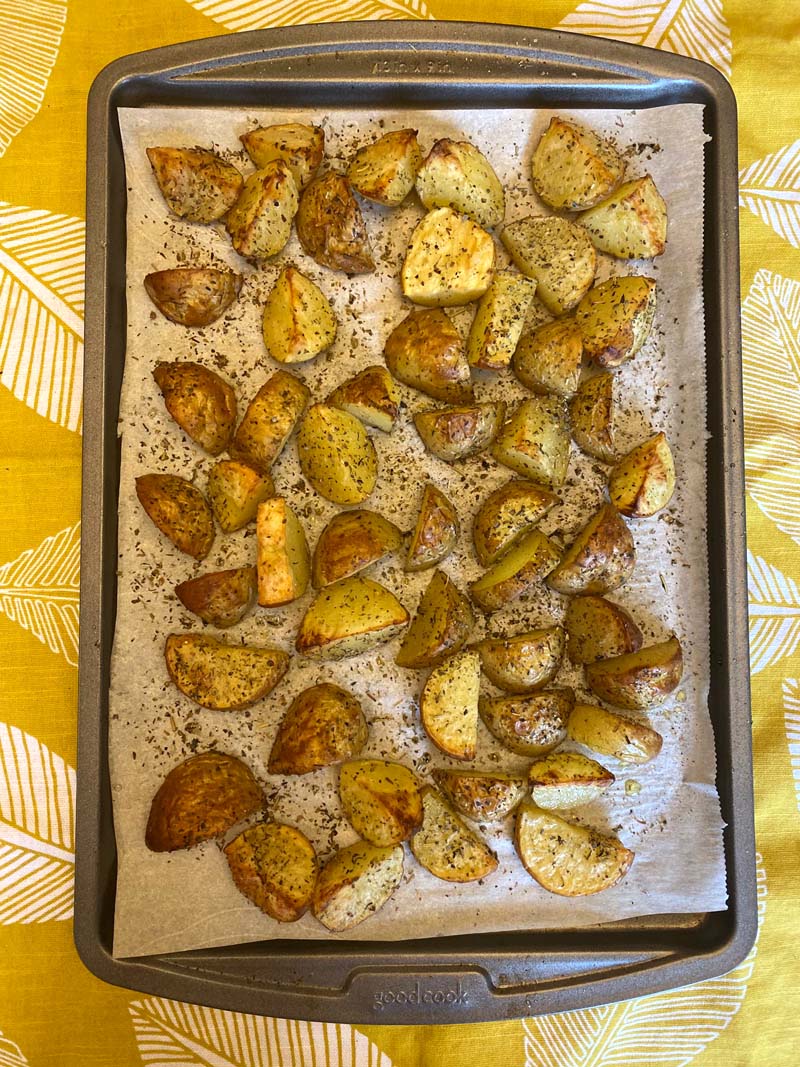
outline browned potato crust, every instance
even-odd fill
[[[327,399],[326,403],[331,406],[343,409],[367,425],[388,433],[392,430],[399,412],[399,397],[396,385],[385,366],[369,366],[352,378],[338,386]]]
[[[475,517],[473,528],[473,541],[477,559],[482,566],[490,566],[524,533],[530,530],[560,500],[555,494],[526,480],[512,479],[491,493],[481,506]]]
[[[521,694],[537,690],[548,684],[558,672],[564,654],[564,631],[559,625],[530,631],[508,637],[487,637],[474,646],[481,657],[483,672],[492,683],[507,692]]]
[[[631,616],[619,605],[595,595],[575,596],[568,605],[564,624],[568,635],[567,650],[570,660],[574,663],[585,664],[635,651],[641,647],[643,639],[641,632]]]
[[[321,533],[314,551],[312,563],[312,583],[315,588],[320,588],[356,574],[390,553],[398,550],[402,543],[402,534],[394,524],[377,513],[364,509],[354,509],[336,514]]]
[[[231,874],[238,889],[266,914],[280,922],[295,922],[306,912],[311,903],[318,876],[318,866],[315,851],[309,840],[296,828],[276,822],[262,822],[243,831],[224,848]]]
[[[216,456],[228,446],[235,427],[237,410],[236,399],[233,388],[212,370],[192,361],[161,362],[156,365],[153,376],[163,395],[167,410],[178,425],[207,452]]]
[[[165,647],[165,660],[171,678],[181,692],[202,707],[214,710],[240,710],[250,707],[269,693],[288,670],[290,656],[279,649],[228,644],[201,634],[169,634]]]
[[[583,343],[581,333],[573,317],[547,323],[521,338],[513,355],[512,368],[516,376],[528,389],[537,394],[554,394],[563,398],[569,398],[577,389],[580,375],[583,352]]]
[[[641,648],[634,652],[588,664],[585,669],[587,684],[596,695],[614,705],[628,710],[645,709],[662,704],[678,685],[683,673],[682,649],[677,638],[673,637],[666,641]]]
[[[282,160],[275,160],[248,176],[239,199],[227,215],[226,225],[233,247],[244,258],[260,260],[274,256],[284,248],[290,236],[292,221],[298,210],[298,191],[290,169]]]
[[[215,517],[223,532],[229,533],[241,528],[256,518],[258,504],[275,495],[275,488],[270,475],[260,473],[248,465],[236,460],[221,460],[214,465],[209,473],[207,488],[207,496]]]
[[[268,766],[269,774],[302,775],[358,755],[366,742],[368,733],[367,725],[360,704],[354,696],[338,686],[328,683],[322,683],[304,690],[295,697],[281,722],[270,753]]]
[[[475,604],[487,613],[499,610],[509,603],[529,592],[552,571],[558,562],[561,554],[556,545],[539,530],[535,528],[522,537],[480,578],[470,585],[470,596]]]
[[[504,400],[421,412],[414,415],[414,424],[428,451],[443,461],[452,463],[476,454],[488,448],[496,437],[505,418],[506,406]]]
[[[567,688],[557,688],[537,692],[523,696],[481,697],[479,708],[480,716],[490,732],[510,750],[521,755],[536,756],[546,753],[561,743],[566,737],[568,720],[575,701],[574,690]]]
[[[419,863],[436,877],[450,882],[464,883],[477,880],[487,876],[497,868],[498,862],[496,856],[480,837],[467,827],[442,796],[428,785],[422,792],[424,815],[422,825],[411,838],[410,849]]]
[[[243,277],[230,271],[211,268],[174,268],[150,273],[144,277],[144,286],[148,295],[157,308],[170,320],[185,326],[202,327],[215,322],[235,301],[241,289]]]
[[[405,570],[411,572],[419,571],[435,565],[444,559],[454,548],[460,532],[459,522],[455,508],[442,491],[429,481],[424,487],[419,515],[409,543],[405,564]]]
[[[310,390],[302,381],[287,371],[279,370],[267,380],[250,403],[234,437],[230,450],[232,458],[242,460],[263,474],[268,474],[271,466],[282,450],[296,424],[304,412],[310,396]]]
[[[387,338],[384,349],[386,365],[394,377],[436,399],[452,403],[463,403],[472,400],[473,391],[469,367],[460,335],[445,312],[440,307],[412,310]]]
[[[257,168],[263,168],[276,159],[282,160],[291,170],[298,190],[302,189],[315,174],[321,164],[324,153],[324,132],[320,127],[298,123],[287,123],[254,129],[239,137]]]
[[[579,534],[558,565],[547,577],[548,584],[558,592],[570,595],[582,593],[605,593],[617,588],[630,578],[635,564],[635,550],[632,536],[621,516],[611,505],[606,504],[599,509]]]
[[[375,267],[366,227],[359,206],[346,177],[334,171],[329,171],[310,182],[302,194],[296,220],[297,235],[304,250],[321,265],[350,274],[371,272]]]
[[[675,469],[671,449],[664,433],[658,433],[635,448],[619,461],[609,475],[609,496],[612,503],[624,515],[637,518],[650,517],[666,506],[674,493],[676,481]]]
[[[526,778],[493,771],[434,769],[431,776],[459,813],[475,821],[495,821],[505,818],[523,798],[528,788]]]
[[[236,168],[211,151],[197,148],[151,147],[146,150],[156,180],[168,206],[175,214],[192,222],[209,223],[221,218],[236,202],[243,185],[243,178]]]
[[[378,583],[357,574],[323,588],[309,607],[300,625],[295,644],[296,650],[301,654],[320,659],[338,659],[357,655],[391,639],[408,623],[408,612],[390,591]]]
[[[598,374],[581,382],[574,396],[569,403],[569,412],[573,439],[581,450],[605,463],[616,463],[617,455],[614,439],[614,394],[613,375],[607,371],[603,371]]]
[[[257,584],[255,566],[246,566],[205,574],[183,582],[175,587],[176,596],[187,609],[197,615],[204,621],[219,628],[227,628],[241,621],[251,610],[255,602]]]
[[[422,823],[423,817],[422,799],[418,782],[412,771],[397,762],[372,759],[360,759],[345,763],[340,767],[339,782],[339,793],[345,816],[359,835],[373,844],[383,847],[394,845],[408,839]]]
[[[435,667],[449,655],[459,651],[465,645],[474,624],[474,616],[468,600],[443,571],[437,569],[432,576],[428,585],[420,600],[417,612],[406,634],[395,661],[400,666],[411,668]]]
[[[385,904],[399,884],[403,876],[404,853],[402,846],[381,848],[364,841],[358,841],[338,851],[325,865],[318,879],[313,900],[313,911],[316,918],[329,930],[339,932],[357,925],[375,913]]]
[[[402,203],[413,188],[422,159],[415,128],[388,132],[374,142],[359,149],[348,165],[347,176],[353,187],[363,196],[393,208]]]
[[[647,725],[597,705],[576,703],[568,723],[568,735],[571,740],[604,755],[611,756],[624,763],[639,764],[645,763],[657,756],[661,750],[663,741],[661,735]]]
[[[212,512],[202,493],[186,480],[177,476],[158,474],[148,474],[136,478],[136,492],[139,500],[149,517],[162,533],[168,537],[178,549],[198,560],[204,559],[211,549],[215,536]]]

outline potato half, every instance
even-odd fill
[[[416,614],[406,634],[395,661],[399,666],[411,668],[434,667],[441,663],[447,656],[459,651],[465,645],[474,624],[474,616],[468,600],[452,581],[445,572],[437,569],[433,574],[427,587],[420,600]]]
[[[567,723],[575,701],[574,692],[568,688],[556,688],[521,696],[481,697],[479,704],[479,713],[485,725],[494,736],[511,751],[526,756],[539,756],[553,749],[563,741],[567,734]]]
[[[619,605],[597,595],[586,595],[573,597],[568,605],[564,623],[567,634],[567,652],[572,663],[585,664],[635,651],[641,647],[643,639],[641,631],[629,614]]]
[[[318,286],[294,267],[288,265],[281,272],[267,298],[262,316],[262,335],[270,356],[278,362],[286,364],[303,362],[313,358],[330,346],[336,338],[337,324],[334,312],[328,299]]]
[[[259,505],[256,525],[257,547],[258,601],[262,607],[274,607],[290,603],[303,595],[307,591],[310,575],[310,562],[308,545],[302,525],[285,499],[278,497],[273,497]]]
[[[497,436],[491,453],[497,461],[532,481],[553,489],[563,485],[568,471],[570,454],[570,437],[563,401],[556,396],[535,396],[523,401]]]
[[[632,536],[622,517],[611,505],[606,504],[601,507],[580,532],[555,569],[551,571],[547,579],[548,584],[558,592],[569,595],[585,593],[605,593],[617,588],[630,578],[635,564],[635,550]]]
[[[326,403],[331,406],[343,409],[367,425],[388,433],[392,430],[399,412],[399,397],[396,385],[385,366],[369,366],[352,378],[338,386],[327,399]]]
[[[401,764],[389,761],[372,759],[359,759],[341,765],[339,776],[339,793],[345,816],[359,835],[373,844],[386,847],[398,844],[408,839],[423,822],[423,810],[419,784],[413,772]]]
[[[214,465],[209,473],[207,488],[207,496],[215,517],[223,532],[230,533],[255,520],[259,503],[275,495],[275,487],[269,474],[263,474],[246,464],[235,460],[221,460]]]
[[[318,875],[318,864],[313,846],[303,833],[294,827],[275,822],[263,822],[248,828],[226,845],[224,851],[234,883],[243,894],[270,917],[280,922],[293,922],[298,920],[310,907]]]
[[[573,317],[547,323],[521,338],[514,354],[512,366],[515,375],[528,389],[537,394],[554,394],[563,398],[569,398],[578,388],[582,362],[583,350],[582,335]]]
[[[473,525],[473,542],[478,561],[485,567],[493,563],[525,532],[535,525],[560,500],[555,494],[528,481],[513,479],[491,493],[481,506],[475,517]]]
[[[561,557],[560,549],[538,529],[533,529],[522,537],[480,578],[470,585],[470,597],[477,606],[487,613],[499,610],[514,600],[529,592],[551,572]]]
[[[569,751],[562,751],[549,754],[529,767],[529,781],[533,802],[540,807],[548,810],[573,808],[592,802],[601,796],[615,781],[615,776],[600,764],[582,754]]]
[[[414,415],[414,424],[427,450],[443,461],[451,463],[467,458],[488,448],[496,437],[504,421],[506,409],[505,401],[498,401],[458,406],[420,412]]]
[[[636,275],[612,278],[593,287],[582,299],[575,312],[575,320],[581,332],[585,355],[598,366],[606,368],[618,366],[634,357],[650,334],[656,305],[656,284],[654,279]]]
[[[558,672],[563,658],[565,641],[563,628],[558,625],[529,631],[509,637],[486,637],[474,646],[480,656],[483,672],[493,684],[509,693],[520,694],[531,692],[541,688],[551,682]]]
[[[504,818],[513,810],[526,794],[529,785],[524,777],[490,771],[434,769],[432,775],[437,785],[460,814],[475,821],[496,821]]]
[[[299,191],[306,186],[318,169],[324,156],[324,132],[321,127],[297,123],[287,123],[253,129],[239,138],[257,168],[263,168],[275,160],[281,160],[289,167]]]
[[[341,687],[328,683],[321,683],[304,690],[295,697],[281,721],[269,757],[268,769],[270,774],[303,775],[359,755],[367,740],[368,730],[361,706],[356,698]]]
[[[607,464],[614,463],[618,459],[614,438],[614,392],[613,375],[607,371],[603,371],[580,383],[575,394],[569,402],[569,413],[573,439],[582,451]]]
[[[202,575],[183,582],[175,587],[176,596],[187,609],[200,617],[203,621],[219,628],[227,628],[240,622],[251,610],[255,603],[257,590],[256,567],[246,566]]]
[[[233,388],[212,370],[192,361],[158,362],[152,374],[162,393],[167,411],[186,434],[210,454],[216,456],[228,446],[236,424],[237,405]]]
[[[156,526],[178,549],[199,561],[207,556],[212,546],[215,534],[212,512],[202,493],[188,481],[177,476],[152,473],[138,477],[135,482],[137,497],[148,516]]]
[[[243,277],[230,271],[211,268],[175,268],[149,273],[144,279],[145,290],[154,304],[168,319],[181,325],[196,327],[203,327],[216,321],[235,301],[241,289]]]
[[[459,522],[455,508],[443,492],[429,482],[424,486],[420,510],[414,530],[411,536],[404,566],[406,571],[415,572],[434,566],[448,556],[455,546],[460,531]]]
[[[211,151],[197,148],[151,147],[146,150],[155,178],[167,204],[173,213],[192,222],[209,223],[223,217],[236,202],[243,185],[243,177],[236,168]]]
[[[436,399],[453,403],[469,402],[473,396],[473,387],[461,336],[445,312],[439,308],[411,311],[402,322],[398,324],[386,340],[384,352],[387,367],[394,377]]]
[[[568,220],[552,216],[526,218],[510,224],[503,229],[501,238],[514,263],[521,272],[537,282],[536,296],[550,313],[557,316],[567,313],[576,306],[593,283],[596,267],[596,252],[588,234],[583,228]]]
[[[601,251],[622,259],[651,258],[663,253],[666,247],[667,227],[667,210],[666,205],[651,176],[646,176],[622,184],[612,196],[579,215],[579,221],[588,233],[595,247]]]
[[[441,751],[452,758],[460,760],[471,760],[475,758],[477,747],[478,702],[480,686],[480,658],[476,652],[462,651],[450,657],[433,669],[424,686],[420,698],[420,710],[422,723],[428,736]]]
[[[186,696],[202,707],[214,710],[241,710],[251,706],[271,692],[288,670],[290,656],[279,649],[226,644],[204,634],[169,634],[165,647],[165,658],[168,671],[177,688]]]
[[[421,865],[436,877],[446,881],[464,883],[479,880],[490,874],[497,868],[498,862],[494,853],[476,833],[467,827],[442,796],[429,785],[422,792],[424,815],[422,825],[411,838],[410,847],[414,856]]]
[[[641,648],[634,652],[588,664],[585,669],[587,685],[595,694],[613,705],[626,709],[645,709],[661,705],[679,684],[683,673],[683,658],[680,643],[675,636],[666,641]]]
[[[436,141],[419,169],[416,181],[417,193],[424,207],[428,210],[447,207],[467,216],[483,227],[494,227],[502,222],[505,214],[505,199],[502,185],[487,158],[470,142],[443,138]]]
[[[312,563],[312,583],[315,588],[321,588],[358,573],[387,555],[400,549],[403,539],[400,530],[392,523],[377,513],[364,509],[354,509],[337,513],[320,534],[314,551]]]
[[[386,133],[371,144],[360,147],[348,165],[347,176],[354,189],[364,197],[391,207],[399,206],[412,190],[422,161],[422,156],[418,142],[416,130],[408,128]]]
[[[649,726],[597,705],[576,703],[570,715],[567,728],[569,739],[602,755],[611,756],[624,764],[643,764],[656,757],[661,751],[663,740],[660,734]]]
[[[310,390],[301,380],[287,371],[278,370],[261,387],[249,405],[235,435],[230,450],[231,458],[243,461],[263,474],[267,474],[272,464],[281,452],[296,424],[302,415],[310,397]]]
[[[347,177],[334,171],[329,171],[310,181],[302,193],[296,220],[297,235],[304,251],[321,265],[350,275],[371,272],[375,267],[366,226],[357,201]]]
[[[395,637],[409,620],[408,612],[390,591],[376,582],[360,576],[353,576],[323,588],[307,610],[300,625],[295,644],[297,652],[310,657],[325,660],[336,660],[360,654]]]
[[[312,910],[319,922],[332,932],[340,932],[354,927],[377,912],[389,899],[401,881],[403,873],[404,853],[402,846],[382,848],[361,840],[340,850],[325,864],[320,873],[314,893]]]
[[[495,247],[491,236],[477,224],[445,206],[429,212],[416,226],[401,270],[401,282],[404,295],[415,303],[431,307],[442,307],[463,305],[478,299],[487,291],[492,280],[495,263]]]
[[[607,197],[621,181],[625,167],[624,161],[613,144],[599,136],[592,130],[556,116],[551,118],[549,126],[540,139],[534,152],[532,163],[532,182],[537,195],[549,206],[557,210],[573,211],[590,207]]]
[[[317,492],[334,503],[342,505],[362,503],[372,492],[377,480],[377,455],[373,444],[360,421],[345,410],[322,404],[313,404],[305,414],[299,428],[297,443],[300,466],[305,476]]]
[[[654,515],[668,504],[675,490],[676,478],[673,456],[666,436],[662,433],[658,433],[635,448],[619,461],[609,475],[609,496],[612,504],[624,515],[636,518],[648,517]]]
[[[239,199],[226,216],[226,227],[234,248],[244,258],[258,260],[270,258],[280,252],[288,241],[291,231],[292,222],[298,210],[298,191],[291,170],[282,160],[275,160],[248,176]]]
[[[536,282],[522,275],[507,271],[499,271],[495,275],[491,285],[480,301],[470,329],[466,349],[469,364],[490,370],[502,370],[509,364],[519,341],[527,315],[536,291]]]

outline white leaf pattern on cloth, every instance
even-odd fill
[[[800,138],[742,170],[739,176],[739,203],[758,217],[795,248],[800,248]]]
[[[708,62],[730,77],[731,71],[731,38],[720,0],[652,0],[648,3],[641,0],[590,0],[581,4],[558,24],[557,28],[656,48]]]
[[[783,693],[785,728],[791,768],[796,796],[798,811],[800,811],[800,681],[792,678],[786,678],[783,682]]]
[[[204,0],[187,0],[194,7],[232,31],[241,31],[279,26],[362,20],[432,19],[424,0],[295,0]]]
[[[748,550],[747,557],[749,608],[750,671],[754,674],[792,654],[800,641],[800,593],[794,580],[785,576],[781,571],[760,557]]]
[[[21,401],[46,418],[70,430],[80,431],[83,369],[84,252],[85,226],[82,220],[0,202],[0,381]]]
[[[24,924],[69,919],[73,913],[75,778],[74,770],[35,738],[15,727],[0,723],[0,924]]]
[[[27,1067],[29,1061],[23,1054],[18,1046],[8,1038],[4,1037],[3,1032],[0,1030],[0,1067]]]
[[[0,612],[29,632],[53,652],[63,655],[71,666],[77,666],[78,641],[80,543],[80,522],[46,538],[38,547],[24,551],[17,559],[0,566]]]

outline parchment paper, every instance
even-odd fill
[[[194,752],[213,747],[245,759],[266,787],[271,815],[306,831],[323,859],[356,836],[340,816],[334,767],[297,779],[269,776],[265,767],[277,724],[297,691],[325,679],[344,685],[361,699],[371,729],[365,755],[392,756],[414,767],[424,779],[430,768],[451,763],[425,739],[414,703],[425,674],[395,667],[397,641],[355,659],[322,665],[295,656],[287,676],[266,700],[241,713],[201,710],[176,690],[167,675],[162,652],[166,634],[204,628],[174,597],[174,585],[195,574],[255,561],[254,527],[218,540],[200,566],[174,549],[145,516],[134,494],[134,477],[149,471],[188,475],[203,490],[211,462],[168,417],[151,373],[158,360],[195,359],[216,369],[235,385],[241,410],[276,366],[266,355],[260,333],[261,307],[282,265],[292,260],[331,296],[341,326],[333,349],[310,364],[294,367],[318,399],[362,367],[381,361],[384,338],[406,313],[397,278],[410,233],[423,211],[415,197],[395,212],[362,204],[379,268],[374,274],[349,279],[320,267],[302,252],[295,236],[277,259],[256,270],[234,254],[222,227],[186,224],[168,213],[144,155],[147,145],[210,146],[250,171],[237,137],[256,125],[299,119],[324,125],[329,162],[341,164],[358,145],[389,129],[416,126],[424,152],[440,135],[472,140],[488,155],[507,191],[507,220],[545,212],[529,188],[530,153],[551,117],[551,111],[412,112],[192,109],[120,110],[128,183],[128,337],[120,422],[122,440],[118,603],[110,708],[110,759],[118,859],[114,953],[125,956],[269,939],[333,937],[309,915],[292,925],[274,923],[236,890],[216,843],[169,855],[152,854],[143,843],[150,801],[168,770]],[[499,856],[499,869],[480,884],[454,885],[433,878],[407,853],[404,881],[384,909],[342,937],[348,939],[404,939],[469,932],[574,927],[640,915],[725,909],[726,893],[713,739],[708,710],[708,597],[705,528],[705,359],[701,283],[703,172],[702,106],[685,104],[643,111],[560,111],[614,136],[629,157],[629,174],[652,173],[669,206],[668,251],[653,263],[619,263],[603,259],[598,274],[641,272],[658,278],[659,304],[652,336],[635,360],[617,371],[621,448],[630,448],[656,429],[666,430],[676,459],[678,490],[666,512],[632,524],[639,559],[633,580],[612,597],[631,610],[650,641],[677,632],[684,645],[685,677],[676,694],[648,717],[665,738],[661,755],[649,765],[632,768],[605,759],[618,778],[605,798],[568,816],[618,834],[637,856],[621,884],[593,898],[563,899],[545,892],[525,873],[510,841],[511,821],[478,827]],[[382,474],[367,504],[408,530],[413,526],[424,480],[432,479],[458,504],[463,530],[457,549],[443,565],[461,588],[480,573],[469,543],[472,518],[482,498],[511,475],[485,456],[451,467],[425,454],[409,417],[432,401],[404,387],[402,416],[390,437],[372,430]],[[223,319],[201,331],[172,324],[153,308],[141,284],[146,272],[184,264],[227,265],[246,276],[240,299]],[[574,450],[564,500],[541,525],[566,544],[601,501],[606,471]],[[301,516],[311,546],[336,510],[302,480],[292,440],[274,467],[275,483]],[[312,596],[285,609],[257,610],[224,638],[292,648],[297,625]],[[539,626],[562,617],[565,599],[544,590],[477,626],[474,637]],[[407,576],[395,557],[370,571],[414,611],[431,572]],[[507,753],[481,725],[476,767],[522,769],[530,761]],[[526,394],[509,373],[479,376],[476,394],[516,400]],[[581,685],[581,674],[566,664],[555,684]],[[474,307],[451,312],[466,334]]]

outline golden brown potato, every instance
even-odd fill
[[[504,421],[506,409],[505,401],[500,400],[490,402],[456,406],[420,412],[414,415],[414,424],[427,450],[443,461],[451,463],[467,458],[484,450],[494,441]]]
[[[262,169],[275,160],[282,160],[290,169],[298,190],[303,189],[317,172],[324,156],[324,133],[321,127],[297,123],[282,124],[256,128],[241,136],[240,140],[257,168]]]
[[[570,751],[563,751],[550,754],[532,764],[529,770],[529,782],[534,803],[545,810],[568,809],[589,803],[599,798],[615,781],[615,776],[600,764],[582,754]]]
[[[559,548],[539,530],[534,528],[523,536],[480,578],[470,585],[470,595],[474,603],[486,613],[497,611],[530,591],[548,575],[557,564],[561,556]]]
[[[671,450],[666,437],[663,433],[658,433],[635,448],[619,461],[609,475],[609,496],[612,504],[624,515],[637,518],[653,516],[668,504],[674,492],[676,480],[674,463]]]
[[[582,363],[583,345],[581,333],[573,317],[547,323],[521,338],[514,354],[512,366],[515,375],[528,389],[537,394],[554,394],[563,398],[571,397],[578,387]]]
[[[275,495],[275,487],[269,474],[263,474],[246,464],[235,460],[221,460],[214,465],[209,473],[207,488],[207,496],[216,520],[225,534],[239,529],[256,519],[258,504]]]
[[[153,372],[153,376],[163,395],[167,411],[188,436],[210,454],[216,456],[228,446],[235,427],[237,410],[235,394],[233,388],[213,371],[193,361],[159,362]]]
[[[570,211],[584,209],[595,205],[609,195],[620,182],[624,173],[625,164],[614,145],[587,128],[557,116],[551,118],[549,126],[540,139],[534,153],[532,163],[532,182],[537,195],[552,209]]]
[[[238,759],[222,753],[211,751],[194,755],[170,771],[159,788],[152,802],[146,828],[145,841],[148,848],[155,852],[169,852],[190,847],[222,835],[238,822],[262,808],[265,803],[264,794],[249,768]]]
[[[206,574],[183,582],[175,587],[176,596],[187,609],[197,615],[204,621],[219,628],[227,628],[240,622],[250,611],[255,603],[257,587],[256,570],[252,565]]]
[[[354,696],[338,686],[328,683],[322,683],[306,689],[295,697],[280,724],[269,757],[268,769],[270,774],[299,775],[310,773],[320,768],[351,759],[360,753],[367,741],[368,729],[360,704]]]
[[[473,396],[473,388],[460,334],[443,310],[437,308],[423,310],[415,309],[395,328],[386,340],[384,352],[387,367],[395,378],[439,400],[455,403],[469,402]]]
[[[249,259],[262,260],[274,256],[284,248],[289,238],[293,219],[298,211],[298,191],[290,168],[282,160],[274,160],[261,169],[250,174],[246,180],[241,195],[226,217],[226,227],[234,249],[242,256]]]
[[[156,307],[170,320],[185,326],[202,327],[215,322],[235,301],[241,289],[243,277],[230,271],[211,268],[174,268],[150,273],[144,277],[145,290]]]
[[[422,158],[417,138],[417,131],[413,129],[402,129],[384,134],[374,142],[359,149],[348,165],[347,177],[355,190],[365,197],[391,207],[399,206],[413,189]]]
[[[180,550],[200,561],[208,555],[214,540],[214,525],[211,509],[202,494],[188,481],[177,476],[158,474],[147,474],[136,479],[136,494],[147,514],[156,526]]]
[[[146,150],[156,180],[168,206],[176,215],[192,222],[209,223],[223,217],[236,202],[243,185],[243,178],[236,168],[211,151],[195,148],[151,147]]]
[[[424,486],[419,515],[413,532],[411,536],[404,566],[406,571],[415,572],[434,566],[448,556],[456,544],[460,530],[457,514],[454,507],[445,495],[433,483],[429,482]]]
[[[496,821],[504,818],[513,810],[526,794],[528,786],[525,778],[492,771],[433,769],[432,775],[436,783],[459,813],[475,821]]]
[[[335,315],[328,299],[317,285],[294,267],[288,265],[281,272],[266,300],[262,321],[262,333],[266,347],[271,357],[281,363],[303,362],[315,357],[332,344],[336,336],[337,326]]]
[[[459,651],[465,645],[474,624],[474,617],[468,600],[443,571],[437,569],[433,574],[427,587],[420,600],[416,614],[406,634],[395,661],[400,666],[410,668],[435,667],[444,661],[446,657]]]
[[[536,281],[510,271],[499,271],[495,275],[491,285],[480,301],[467,340],[467,357],[469,364],[491,370],[501,370],[509,364],[521,335],[527,314],[536,292]]]
[[[444,753],[454,759],[467,761],[475,758],[477,747],[478,702],[480,686],[480,658],[476,652],[462,651],[450,657],[433,669],[424,686],[420,698],[420,711],[422,724],[430,740]]]
[[[507,225],[503,230],[500,238],[520,272],[537,281],[536,295],[550,313],[557,316],[570,312],[578,303],[593,283],[596,267],[596,253],[589,236],[583,228],[568,220],[552,216],[529,217]]]
[[[368,367],[336,388],[327,399],[326,404],[345,410],[365,424],[387,433],[391,432],[399,412],[399,397],[396,385],[386,367],[376,365]]]
[[[588,664],[585,669],[587,685],[596,695],[613,705],[629,710],[646,709],[662,704],[679,684],[683,673],[682,649],[677,638],[673,637],[666,641],[641,648],[634,652]]]
[[[360,759],[344,763],[339,772],[339,793],[345,816],[359,835],[373,844],[383,847],[393,846],[407,840],[422,823],[423,810],[419,784],[413,772],[399,763],[374,759]]]
[[[553,749],[566,738],[568,718],[575,702],[574,691],[568,688],[553,688],[522,696],[480,697],[479,713],[488,730],[504,745],[513,752],[527,756],[539,756]]]
[[[428,785],[422,792],[424,816],[422,824],[411,839],[410,848],[417,861],[434,876],[446,881],[464,883],[478,880],[490,874],[497,868],[498,862],[496,856],[480,837],[467,827],[441,795]]]
[[[575,596],[569,601],[564,624],[568,635],[567,650],[572,663],[585,664],[635,651],[641,647],[643,639],[641,631],[628,613],[619,605],[595,595]]]
[[[349,182],[345,176],[334,171],[329,171],[310,182],[302,193],[296,222],[297,234],[304,251],[321,265],[350,275],[371,272],[375,266],[365,222]]]
[[[552,489],[560,487],[565,482],[570,456],[570,438],[563,401],[556,396],[535,396],[523,401],[500,432],[491,451],[496,460],[526,478]]]
[[[558,592],[569,595],[586,593],[599,594],[608,592],[619,587],[631,577],[635,563],[635,549],[630,531],[616,509],[606,504],[601,507],[580,532],[555,569],[551,571],[547,579],[548,584]]]
[[[334,503],[342,505],[362,503],[372,492],[378,479],[377,455],[373,444],[360,421],[345,410],[322,404],[313,404],[306,413],[300,425],[297,442],[299,460],[303,473],[316,491]]]
[[[324,660],[336,660],[360,654],[395,637],[409,621],[408,612],[390,591],[376,582],[360,576],[353,576],[323,588],[307,610],[299,629],[295,644],[296,650],[303,655]]]
[[[238,889],[267,915],[280,922],[295,922],[306,912],[311,903],[318,876],[318,866],[315,851],[309,840],[296,828],[276,822],[263,822],[247,828],[223,848],[232,877]]]
[[[511,637],[486,637],[474,646],[480,656],[483,672],[493,684],[509,693],[522,694],[534,691],[548,684],[557,674],[563,658],[565,638],[562,626],[552,626],[518,634]]]
[[[489,495],[476,514],[473,526],[473,541],[478,562],[485,567],[492,564],[525,532],[529,531],[560,499],[554,494],[527,481],[512,479]]]
[[[575,317],[581,332],[585,356],[601,367],[616,367],[636,356],[650,332],[656,305],[656,284],[653,279],[640,276],[614,277],[595,286],[584,296],[576,310]]]
[[[326,863],[319,875],[312,905],[314,915],[329,931],[338,932],[354,927],[378,911],[389,899],[401,881],[403,873],[404,853],[402,846],[382,849],[361,840],[340,850]]]
[[[446,207],[442,207],[429,212],[418,224],[413,232],[401,273],[401,284],[404,295],[415,303],[430,307],[446,307],[463,305],[480,298],[487,290],[492,281],[495,263],[495,247],[491,236],[477,224]]]
[[[569,412],[573,439],[581,450],[605,463],[616,463],[617,455],[614,439],[614,394],[613,375],[609,372],[603,371],[581,382],[574,396],[569,403]]]
[[[601,251],[622,259],[651,258],[663,253],[666,245],[667,227],[667,210],[666,205],[651,176],[646,175],[622,184],[612,196],[579,215],[579,221],[588,233],[595,247]]]
[[[315,547],[312,564],[312,583],[315,588],[320,588],[356,574],[390,553],[400,549],[403,537],[400,531],[393,523],[376,513],[363,508],[337,513],[322,531]]]
[[[200,706],[213,710],[240,710],[250,707],[269,693],[287,672],[290,656],[279,649],[226,644],[211,637],[200,634],[169,634],[165,647],[166,664],[171,678],[181,692]]]
[[[494,227],[502,222],[505,214],[505,198],[501,183],[486,157],[470,142],[442,138],[435,143],[419,169],[416,181],[416,189],[423,206],[428,209],[447,207],[467,216],[483,227]]]
[[[307,540],[302,525],[285,499],[278,497],[273,497],[258,505],[256,526],[257,546],[258,599],[260,606],[273,607],[290,603],[303,595],[307,591],[310,575],[310,561]]]
[[[229,451],[233,459],[241,460],[263,474],[268,474],[272,464],[281,452],[296,424],[304,412],[310,396],[309,388],[295,376],[286,371],[278,370],[267,380],[250,403],[238,428]]]
[[[597,705],[576,703],[570,716],[568,724],[568,737],[573,741],[606,756],[610,756],[623,763],[642,764],[656,757],[661,750],[663,740],[660,734],[648,726]]]
[[[615,837],[566,821],[554,813],[542,810],[530,801],[525,801],[518,810],[515,829],[516,846],[523,864],[530,875],[544,888],[555,894],[569,897],[594,894],[614,886],[628,872],[635,855]]]

